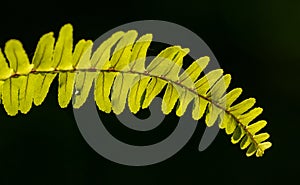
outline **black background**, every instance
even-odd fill
[[[298,72],[300,60],[299,50],[300,36],[300,1],[282,3],[278,0],[266,2],[255,1],[247,2],[223,2],[215,3],[205,2],[178,4],[163,3],[157,4],[153,2],[146,7],[114,8],[100,7],[95,16],[58,16],[54,14],[48,16],[36,15],[31,17],[27,16],[8,16],[2,19],[0,33],[0,45],[2,49],[7,40],[14,38],[21,40],[29,56],[32,57],[37,42],[40,36],[50,31],[54,31],[57,36],[60,27],[66,23],[72,23],[74,28],[74,36],[75,42],[82,38],[94,40],[102,34],[119,25],[133,21],[149,19],[157,19],[173,22],[186,27],[200,36],[208,45],[214,53],[226,73],[230,73],[233,78],[231,87],[242,87],[244,91],[241,99],[251,97],[256,97],[258,106],[264,107],[264,111],[260,118],[269,121],[265,130],[271,134],[272,148],[267,150],[263,158],[247,158],[244,151],[240,150],[238,146],[230,144],[230,137],[222,130],[209,148],[201,153],[197,149],[204,127],[203,119],[199,121],[197,132],[183,149],[171,158],[158,164],[142,167],[135,167],[125,166],[108,161],[91,149],[82,137],[76,125],[71,106],[66,109],[60,109],[57,102],[57,82],[53,83],[45,101],[40,107],[35,107],[26,115],[20,114],[9,118],[1,105],[0,115],[0,185],[29,184],[61,185],[90,184],[205,184],[272,184],[276,182],[291,182],[295,180],[299,171],[298,142],[299,128],[299,99]]]

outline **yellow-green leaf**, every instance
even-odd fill
[[[251,143],[251,138],[247,135],[245,135],[241,141],[240,144],[240,148],[243,150],[247,148]]]
[[[264,153],[264,151],[272,146],[272,143],[270,142],[262,142],[264,143],[261,143],[258,145],[258,149],[256,153],[257,158],[258,157],[261,157]]]
[[[167,48],[161,52],[160,52],[158,56],[155,57],[147,67],[146,71],[150,74],[156,76],[163,76],[167,75],[173,67],[174,66],[176,65],[176,62],[178,62],[177,65],[180,65],[182,56],[184,54],[179,54],[184,52],[182,48],[179,46],[173,46]],[[177,58],[175,57],[178,56]]]
[[[90,56],[91,48],[93,44],[94,43],[90,40],[86,40],[88,41],[81,39],[76,45],[73,53],[72,60],[72,65],[75,70],[78,67],[79,61],[86,62],[88,63],[89,60],[88,60]],[[85,58],[85,60],[81,60],[81,58]]]
[[[146,89],[146,93],[145,98],[143,102],[142,107],[143,109],[148,107],[153,100],[162,90],[167,83],[166,81],[158,78],[153,77],[148,85]]]
[[[184,114],[186,110],[189,103],[196,97],[195,94],[194,94],[189,91],[185,89],[184,91],[179,91],[178,89],[178,92],[180,92],[179,101],[179,105],[176,111],[176,115],[180,117]]]
[[[161,76],[168,79],[173,81],[177,81],[179,78],[178,76],[183,64],[183,57],[187,55],[189,53],[189,49],[185,48],[182,48],[178,53],[172,60],[168,60],[164,61],[164,65],[167,65],[168,67],[165,73],[161,74]]]
[[[113,68],[117,70],[124,70],[129,69],[129,67],[128,65],[130,61],[131,55],[131,50],[133,46],[134,41],[135,41],[138,34],[135,30],[131,30],[127,32],[126,32],[122,38],[121,38],[114,51],[110,61]]]
[[[194,101],[193,109],[192,114],[193,119],[196,120],[200,120],[198,119],[202,118],[203,115],[206,109],[207,105],[209,102],[206,100],[202,98],[196,97]]]
[[[253,136],[254,140],[258,143],[260,143],[268,139],[270,135],[267,133],[261,133],[257,135],[255,135]]]
[[[109,60],[109,59],[111,56],[111,48],[123,37],[125,33],[121,31],[114,33],[111,37],[104,41],[100,46],[96,46],[97,48],[95,52],[93,54],[91,59],[91,63],[93,67],[100,69],[107,69],[111,67]]]
[[[230,112],[235,115],[238,116],[249,110],[254,105],[256,101],[255,98],[249,98],[243,101],[238,104],[235,105],[230,108],[229,109]]]
[[[52,68],[53,60],[52,60],[54,44],[55,40],[53,36],[53,32],[50,32],[50,33],[43,35],[40,39],[37,45],[33,58],[32,62],[34,66],[34,70],[41,71],[51,71],[54,69]]]
[[[245,132],[241,127],[242,126],[237,126],[231,138],[231,142],[234,144],[238,143],[243,136],[244,136]]]
[[[75,87],[74,91],[75,91],[73,98],[73,107],[75,108],[79,108],[83,105],[86,100],[88,96],[94,80],[99,74],[100,73],[92,72],[84,72],[79,70],[76,72],[75,79]],[[79,61],[76,67],[79,68],[86,69],[91,67],[91,63],[90,58],[92,47],[88,41],[86,48]]]
[[[257,121],[257,122],[252,124],[248,126],[247,127],[248,132],[254,135],[259,131],[266,126],[267,122],[264,120],[259,120],[261,121]]]
[[[118,115],[119,114],[124,110],[127,98],[128,93],[130,88],[132,87],[134,83],[134,79],[136,78],[136,75],[133,74],[119,73],[116,77],[114,82],[111,100],[112,105],[112,109],[114,113]]]
[[[61,108],[66,108],[69,103],[71,99],[73,94],[73,90],[75,78],[75,73],[67,72],[65,73],[60,73],[59,76],[58,97],[58,101]]]
[[[178,94],[177,90],[179,88],[173,87],[177,85],[172,86],[174,85],[171,84],[168,84],[167,87],[167,88],[164,94],[162,102],[162,112],[165,114],[169,114],[172,110],[174,107],[179,97],[179,92]]]
[[[205,121],[206,125],[209,127],[213,126],[216,121],[217,121],[218,117],[222,112],[222,109],[221,109],[213,104],[209,103],[208,106],[208,113],[206,114]]]
[[[132,71],[143,72],[144,72],[145,68],[145,64],[147,51],[149,47],[152,40],[152,34],[147,34],[140,37],[135,44],[132,50],[132,52],[130,60],[131,63],[130,68]]]
[[[203,77],[198,80],[195,84],[195,87],[197,91],[200,95],[206,95],[206,93],[215,83],[222,75],[223,74],[223,70],[221,69],[217,69],[212,71],[211,71]]]
[[[227,74],[225,75],[219,79],[216,83],[212,88],[210,91],[211,95],[210,93],[211,98],[215,100],[219,100],[223,94],[224,94],[230,83],[231,79],[231,75]]]
[[[247,149],[246,155],[251,157],[255,152],[257,157],[263,156],[265,150],[271,147],[271,142],[266,141],[270,135],[266,133],[256,134],[266,125],[266,121],[259,121],[253,124],[250,123],[262,112],[261,108],[252,108],[256,101],[253,97],[232,106],[242,92],[242,88],[237,88],[225,94],[232,77],[228,74],[223,76],[223,69],[217,69],[206,73],[199,79],[200,75],[209,62],[209,57],[202,57],[195,61],[181,74],[184,58],[188,53],[190,49],[179,46],[167,47],[156,56],[145,69],[145,65],[148,49],[152,40],[152,34],[143,35],[138,39],[136,30],[130,30],[125,33],[121,31],[115,33],[100,45],[93,45],[92,41],[83,39],[78,42],[73,51],[73,28],[69,23],[61,28],[56,44],[52,32],[46,34],[41,37],[36,48],[31,65],[21,43],[17,40],[11,40],[6,43],[4,50],[5,57],[0,49],[0,99],[4,105],[5,111],[10,115],[16,115],[19,109],[22,113],[27,113],[32,106],[32,101],[36,105],[40,105],[44,100],[54,79],[58,74],[58,102],[61,107],[67,107],[73,93],[73,108],[79,108],[84,104],[94,83],[95,87],[94,94],[95,101],[100,110],[109,113],[112,109],[115,114],[119,114],[125,109],[127,99],[130,112],[137,113],[141,108],[147,108],[156,96],[163,95],[161,108],[164,114],[170,113],[177,103],[176,112],[177,116],[182,116],[191,101],[194,101],[192,113],[193,119],[198,120],[206,113],[205,121],[208,127],[219,121],[219,128],[224,128],[227,134],[233,134],[230,141],[235,144],[241,141],[240,148]]]
[[[111,90],[116,74],[117,75],[114,71],[114,73],[104,72],[100,72],[95,82],[95,86],[94,97],[97,105],[100,110],[105,112],[110,114],[112,107],[109,97]]]
[[[128,105],[131,112],[135,114],[136,113],[139,111],[142,104],[141,105],[141,100],[142,96],[146,89],[149,81],[150,81],[151,78],[147,76],[145,76],[139,75],[137,82],[136,82],[130,90],[128,98]]]
[[[10,77],[13,72],[13,69],[10,69],[2,52],[0,48],[0,67],[1,65],[0,70],[0,80],[2,79],[6,79]]]
[[[204,56],[206,57],[202,57],[195,61],[180,75],[179,80],[180,83],[190,88],[194,86],[194,83],[192,82],[195,82],[199,76],[201,72],[205,69],[208,64],[209,60],[210,60],[208,56]]]
[[[72,59],[73,39],[73,29],[71,24],[66,24],[60,30],[58,39],[55,45],[53,57],[53,66],[51,67],[61,70],[69,70],[73,69],[72,62],[71,63]]]
[[[232,118],[233,117],[227,114],[224,114],[223,119],[224,117],[223,122],[224,122],[226,126],[225,127],[226,134],[228,134],[228,135],[233,133],[235,130],[237,126],[237,125],[236,121]]]
[[[249,157],[253,155],[257,150],[257,148],[255,144],[253,142],[248,149],[246,153],[246,156]]]
[[[241,95],[242,91],[242,89],[240,88],[236,88],[234,89],[229,92],[224,96],[223,95],[222,99],[219,101],[225,103],[227,109],[228,108],[229,108],[236,99]]]
[[[73,107],[76,108],[80,108],[84,103],[89,95],[90,90],[92,86],[94,80],[97,75],[97,73],[79,72],[80,73],[76,74],[75,81],[75,95],[73,101]]]
[[[18,78],[10,78],[4,82],[3,87],[4,90],[3,91],[2,98],[4,107],[9,116],[13,116],[17,114],[18,113],[19,103],[19,90],[22,83],[23,83],[24,77],[20,77]]]
[[[29,63],[29,60],[27,55],[20,41],[12,39],[7,42],[5,46],[5,54],[9,62],[10,66],[14,71],[15,73],[20,74],[28,74],[31,70],[33,67],[33,65]]]
[[[259,115],[262,113],[263,109],[259,107],[257,108],[255,108],[251,110],[247,113],[243,114],[244,115],[239,116],[239,119],[242,124],[247,126],[247,125]]]
[[[25,76],[23,82],[20,87],[20,91],[19,98],[20,100],[19,105],[19,109],[22,113],[26,114],[31,109],[32,105],[35,88],[36,80],[36,75],[32,74],[27,75],[29,76]]]
[[[49,90],[51,84],[55,77],[56,77],[57,73],[53,74],[49,73],[41,73],[39,74],[34,74],[33,77],[35,82],[34,95],[34,103],[36,106],[41,105],[41,104],[44,100]]]

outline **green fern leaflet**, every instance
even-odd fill
[[[269,137],[269,133],[257,133],[268,124],[263,120],[252,123],[254,119],[262,113],[262,108],[253,108],[255,101],[253,97],[233,105],[242,92],[242,88],[236,88],[227,93],[226,92],[231,80],[231,76],[223,73],[222,69],[213,70],[204,75],[200,75],[209,62],[209,57],[202,57],[195,61],[183,72],[179,74],[182,67],[184,57],[188,54],[189,49],[178,46],[172,46],[163,50],[153,59],[149,65],[145,66],[147,51],[153,37],[149,33],[138,38],[138,33],[134,30],[124,32],[120,31],[115,33],[92,52],[93,41],[87,40],[80,40],[73,49],[73,29],[70,24],[66,24],[61,29],[56,43],[52,32],[44,35],[40,38],[31,63],[21,43],[17,40],[10,40],[5,44],[4,53],[0,50],[0,91],[1,101],[8,115],[14,116],[19,112],[26,114],[31,108],[33,104],[37,106],[43,102],[54,79],[58,76],[58,102],[61,108],[66,108],[72,99],[74,108],[79,108],[85,103],[94,82],[94,99],[99,109],[107,113],[112,111],[116,114],[120,114],[124,110],[127,101],[131,112],[136,113],[141,109],[147,108],[158,94],[165,89],[161,108],[163,113],[168,114],[175,108],[177,116],[182,116],[190,103],[193,103],[192,119],[198,120],[204,116],[207,127],[217,123],[230,136],[233,144],[240,143],[240,149],[247,149],[246,155],[250,156],[254,154],[258,157],[262,156],[265,150],[271,147],[271,142],[266,141]]]

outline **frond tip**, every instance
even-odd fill
[[[266,126],[267,122],[263,120],[252,123],[264,110],[259,107],[252,108],[256,101],[253,97],[239,103],[234,104],[242,92],[242,88],[236,88],[226,93],[231,81],[231,75],[223,73],[223,69],[215,69],[204,75],[203,71],[209,63],[209,57],[205,56],[196,60],[185,70],[180,74],[185,56],[189,54],[189,49],[178,46],[172,46],[161,51],[146,67],[145,63],[148,49],[152,40],[152,34],[145,34],[138,38],[138,31],[132,30],[126,32],[120,31],[115,33],[92,52],[93,43],[89,40],[80,40],[73,49],[73,29],[71,24],[66,24],[61,29],[56,43],[52,32],[43,35],[39,41],[31,63],[21,43],[16,40],[11,40],[6,43],[4,50],[5,56],[0,49],[0,96],[5,109],[8,115],[14,116],[20,111],[25,114],[31,109],[33,103],[37,106],[43,102],[55,77],[58,76],[58,101],[61,108],[67,107],[72,99],[74,108],[80,108],[85,102],[94,83],[94,99],[99,109],[107,113],[112,111],[116,114],[120,114],[127,104],[132,113],[136,113],[141,109],[147,108],[158,94],[165,90],[161,107],[163,113],[168,114],[175,109],[177,116],[182,116],[190,103],[193,103],[192,118],[198,120],[204,116],[207,127],[217,124],[230,136],[233,144],[239,143],[242,150],[247,149],[246,156],[255,155],[259,157],[263,155],[265,150],[271,147],[271,142],[266,141],[269,137],[269,133],[258,133]]]

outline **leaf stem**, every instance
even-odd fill
[[[212,100],[204,96],[199,94],[196,90],[188,87],[180,83],[180,81],[176,81],[169,79],[164,76],[159,76],[151,75],[148,71],[140,72],[131,70],[127,71],[118,70],[111,68],[103,70],[104,69],[88,68],[80,68],[82,69],[76,68],[65,70],[55,68],[57,69],[51,70],[47,70],[43,71],[37,70],[32,69],[29,73],[25,74],[20,74],[16,73],[12,74],[8,78],[2,79],[0,79],[0,81],[5,81],[12,78],[16,78],[20,76],[27,76],[30,74],[45,74],[52,73],[50,74],[61,73],[65,73],[72,72],[70,73],[79,72],[97,72],[95,73],[102,72],[113,72],[126,73],[137,74],[145,76],[153,77],[158,78],[163,80],[177,85],[187,90],[196,95],[200,98],[204,99],[209,102],[213,104],[217,107],[222,110],[233,118],[237,123],[246,133],[250,138],[257,148],[259,148],[258,144],[255,140],[253,136],[248,130],[245,125],[242,124],[238,118],[225,108],[221,106],[218,102]]]

